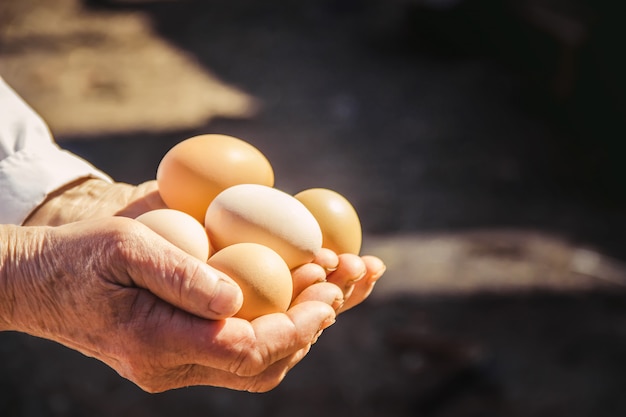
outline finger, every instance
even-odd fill
[[[158,280],[156,276],[144,276],[144,282],[149,290],[159,297],[188,312],[207,319],[219,320],[232,316],[238,312],[243,302],[243,295],[240,287],[228,276],[193,257],[184,254],[179,260],[171,258],[165,262],[171,263],[162,268],[163,274]]]
[[[207,320],[181,310],[157,297],[148,290],[141,288],[123,288],[124,296],[133,299],[129,313],[118,330],[120,343],[116,346],[119,351],[114,356],[118,356],[121,363],[127,365],[117,372],[137,383],[147,380],[146,376],[161,370],[173,369],[190,365],[199,365],[228,371],[233,357],[225,354],[227,350],[236,351],[235,346],[238,342],[255,335],[251,324],[243,319]],[[111,297],[112,309],[118,308],[122,303],[119,298]],[[148,364],[142,364],[146,369],[134,365],[138,357],[147,359]]]
[[[318,264],[312,263],[307,263],[291,271],[292,275],[293,287],[292,301],[305,289],[314,284],[317,283],[326,281],[326,272],[323,267]]]
[[[128,320],[117,330],[118,342],[113,344],[114,349],[97,352],[104,355],[103,360],[115,369],[119,374],[135,383],[147,392],[159,392],[191,385],[209,385],[239,388],[244,387],[245,379],[222,369],[215,369],[199,364],[207,357],[212,357],[217,354],[208,349],[216,335],[222,332],[225,321],[205,320],[180,310],[158,298],[144,288],[124,289],[134,299]],[[78,349],[90,356],[94,356],[93,352],[83,349]],[[114,308],[119,307],[117,303]]]
[[[312,301],[320,301],[330,305],[333,309],[337,310],[344,304],[344,297],[343,293],[336,285],[326,282],[321,282],[308,287],[298,295],[291,305],[293,306],[302,303]]]
[[[251,375],[258,374],[270,365],[291,355],[304,348],[317,338],[320,332],[334,323],[336,315],[335,310],[325,302],[314,301],[300,302],[293,306],[284,314],[266,315],[255,319],[252,323],[261,355],[248,363],[243,362],[236,373]]]
[[[304,358],[310,350],[312,344],[307,344],[306,346],[295,353],[273,364],[260,374],[252,376],[241,376],[222,370],[197,365],[185,366],[181,367],[181,371],[183,375],[177,385],[159,390],[160,391],[173,388],[180,388],[188,386],[213,386],[226,388],[236,390],[260,393],[269,391],[278,386],[282,381],[290,370]],[[171,384],[173,382],[168,379],[167,383]]]
[[[376,283],[384,273],[386,269],[386,267],[382,260],[373,256],[363,256],[362,259],[366,266],[367,272],[364,278],[357,282],[354,287],[352,294],[348,297],[343,305],[339,310],[339,314],[363,302],[372,292]]]
[[[202,319],[175,308],[142,289],[126,289],[134,294],[134,308],[127,324],[121,327],[118,334],[124,344],[118,345],[112,357],[117,358],[108,362],[122,375],[149,392],[157,392],[188,385],[212,385],[258,392],[266,391],[278,385],[290,369],[303,358],[324,329],[334,323],[335,313],[327,304],[319,302],[303,302],[292,308],[285,314],[266,315],[251,322],[236,318],[217,321]]]
[[[247,377],[259,375],[275,363],[294,354],[315,341],[321,331],[335,322],[335,310],[324,302],[309,301],[300,303],[284,313],[278,313],[262,316],[250,322],[243,319],[233,318],[217,321],[205,320],[185,313],[179,310],[173,312],[162,307],[146,309],[151,313],[145,315],[151,320],[145,327],[146,334],[142,336],[146,346],[158,347],[158,353],[162,362],[177,366],[192,364],[217,369],[240,376]],[[161,310],[165,312],[154,313]]]
[[[328,273],[336,270],[339,263],[339,259],[336,253],[329,249],[321,248],[317,253],[313,262],[314,263],[319,265]]]
[[[311,348],[311,343],[308,344],[293,354],[275,363],[262,373],[254,377],[247,379],[243,388],[245,391],[261,393],[269,391],[278,386],[284,379],[289,371],[303,359],[307,355]]]
[[[339,263],[337,269],[327,276],[327,281],[335,284],[343,291],[345,296],[348,297],[353,290],[355,283],[364,277],[367,271],[366,266],[362,258],[357,255],[351,254],[342,254],[338,256],[339,258]]]
[[[381,259],[375,256],[367,255],[361,257],[364,263],[365,263],[368,274],[370,280],[378,280],[384,273],[386,269],[386,265],[384,263]]]
[[[127,272],[135,285],[147,289],[160,298],[190,313],[209,319],[221,319],[233,316],[240,308],[243,302],[243,295],[240,288],[230,277],[182,251],[140,223],[133,221],[134,236],[138,238],[139,243],[135,245],[122,246],[123,255],[126,259]]]
[[[135,187],[131,187],[125,190],[126,194],[124,197],[125,203],[121,209],[115,213],[115,215],[134,218],[144,213],[152,210],[166,208],[166,204],[162,199],[158,191],[157,181],[152,180],[140,184]]]

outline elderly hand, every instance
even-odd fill
[[[129,219],[149,210],[164,207],[153,181],[136,186],[93,180],[82,180],[56,192],[30,216],[25,226],[54,225],[59,227],[28,227],[0,226],[5,241],[15,243],[0,248],[0,330],[17,330],[56,341],[102,361],[148,392],[157,392],[190,385],[210,385],[250,391],[267,391],[278,385],[289,370],[303,358],[324,329],[333,323],[337,314],[365,301],[385,267],[377,257],[339,254],[324,249],[313,262],[293,270],[294,294],[291,306],[286,313],[265,315],[251,322],[233,317],[242,302],[241,291],[230,278],[177,248],[143,225]]]
[[[120,182],[110,183],[103,180],[91,178],[84,178],[71,183],[52,193],[26,220],[23,225],[42,225],[55,226],[81,220],[119,216],[134,218],[148,211],[167,207],[158,193],[157,181],[148,181],[136,186]]]
[[[334,285],[322,282],[302,290],[286,313],[266,315],[252,321],[228,317],[235,313],[241,304],[241,291],[229,278],[176,248],[139,223],[120,217],[81,221],[57,227],[34,227],[0,226],[0,241],[9,243],[0,247],[0,330],[15,330],[56,341],[102,361],[147,391],[154,392],[191,385],[211,385],[251,391],[266,391],[276,386],[291,367],[303,358],[322,330],[334,322],[336,308],[343,298],[340,290]]]
[[[110,183],[102,180],[85,178],[68,185],[54,193],[32,213],[24,225],[60,225],[80,220],[121,216],[134,218],[147,211],[167,207],[159,195],[156,181],[148,181],[136,186],[120,182]],[[293,271],[295,294],[299,294],[303,289],[314,283],[324,281],[334,283],[343,291],[344,300],[338,311],[343,312],[359,304],[369,296],[376,282],[384,273],[385,265],[379,258],[372,256],[361,257],[351,254],[337,254],[324,248],[313,263],[305,265]]]

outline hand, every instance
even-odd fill
[[[369,297],[377,281],[384,273],[386,268],[382,260],[377,257],[368,255],[360,257],[354,254],[335,254],[332,250],[322,249],[313,262],[302,266],[291,272],[294,282],[294,294],[297,294],[313,284],[321,282],[330,282],[342,290],[343,300],[337,311],[339,314],[359,304]]]
[[[59,225],[80,220],[118,216],[135,217],[147,211],[167,207],[159,195],[156,181],[149,181],[136,186],[118,182],[112,183],[97,179],[81,179],[53,193],[26,221],[24,225]],[[379,258],[372,256],[360,256],[349,254],[337,254],[324,248],[312,264],[307,264],[293,271],[294,283],[294,297],[313,283],[327,281],[335,284],[343,291],[344,300],[338,311],[343,312],[359,304],[369,296],[376,282],[384,274],[385,266]]]
[[[103,180],[91,178],[84,178],[71,183],[52,193],[48,197],[26,220],[23,224],[28,226],[39,225],[57,226],[81,220],[119,216],[134,218],[148,211],[167,207],[158,193],[157,184],[155,180],[145,182],[136,186],[120,182],[110,183]]]
[[[13,243],[0,247],[0,330],[15,330],[56,341],[104,362],[148,392],[157,392],[190,385],[211,385],[251,391],[266,391],[276,386],[293,366],[304,357],[323,329],[335,322],[335,310],[344,298],[337,285],[321,282],[307,287],[298,294],[287,312],[263,316],[251,322],[236,318],[225,318],[235,313],[241,302],[241,291],[229,278],[170,244],[142,224],[118,216],[93,220],[80,221],[57,227],[0,227],[1,241]]]

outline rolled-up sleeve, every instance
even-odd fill
[[[79,178],[93,177],[111,181],[110,177],[83,159],[59,147],[52,137],[47,125],[38,114],[24,102],[4,80],[0,77],[0,224],[21,224],[36,207],[43,202],[49,193]]]

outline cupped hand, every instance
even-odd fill
[[[289,370],[304,357],[323,329],[335,322],[337,302],[344,297],[338,286],[325,282],[312,285],[301,291],[287,312],[263,316],[251,322],[231,317],[241,304],[241,291],[229,278],[176,248],[139,223],[119,216],[76,222],[57,227],[5,227],[1,229],[8,241],[15,242],[14,249],[3,255],[4,265],[17,265],[1,281],[6,299],[0,307],[0,321],[5,329],[17,330],[56,341],[102,361],[149,393],[193,385],[210,385],[250,391],[266,391],[278,385]]]
[[[361,256],[346,253],[338,255],[328,249],[322,249],[312,263],[306,264],[292,271],[292,276],[294,280],[294,299],[301,297],[301,293],[312,285],[324,282],[334,284],[342,291],[342,299],[336,307],[339,314],[359,304],[369,297],[376,283],[385,272],[386,267],[380,258],[369,255]],[[314,296],[314,289],[307,292],[308,296]]]
[[[89,179],[85,178],[68,185],[52,194],[42,205],[36,209],[26,221],[24,225],[60,225],[80,220],[121,216],[133,218],[150,210],[166,207],[158,192],[157,182],[153,180],[145,182],[136,186],[118,182],[111,183],[98,179]],[[363,302],[371,293],[377,280],[382,276],[385,270],[385,265],[378,257],[366,255],[361,257],[353,254],[337,254],[327,249],[322,249],[314,261],[292,271],[294,282],[294,300],[306,288],[314,283],[329,282],[338,286],[343,291],[343,299],[338,306],[338,311],[343,312]],[[304,294],[312,299],[317,295],[313,290]]]

